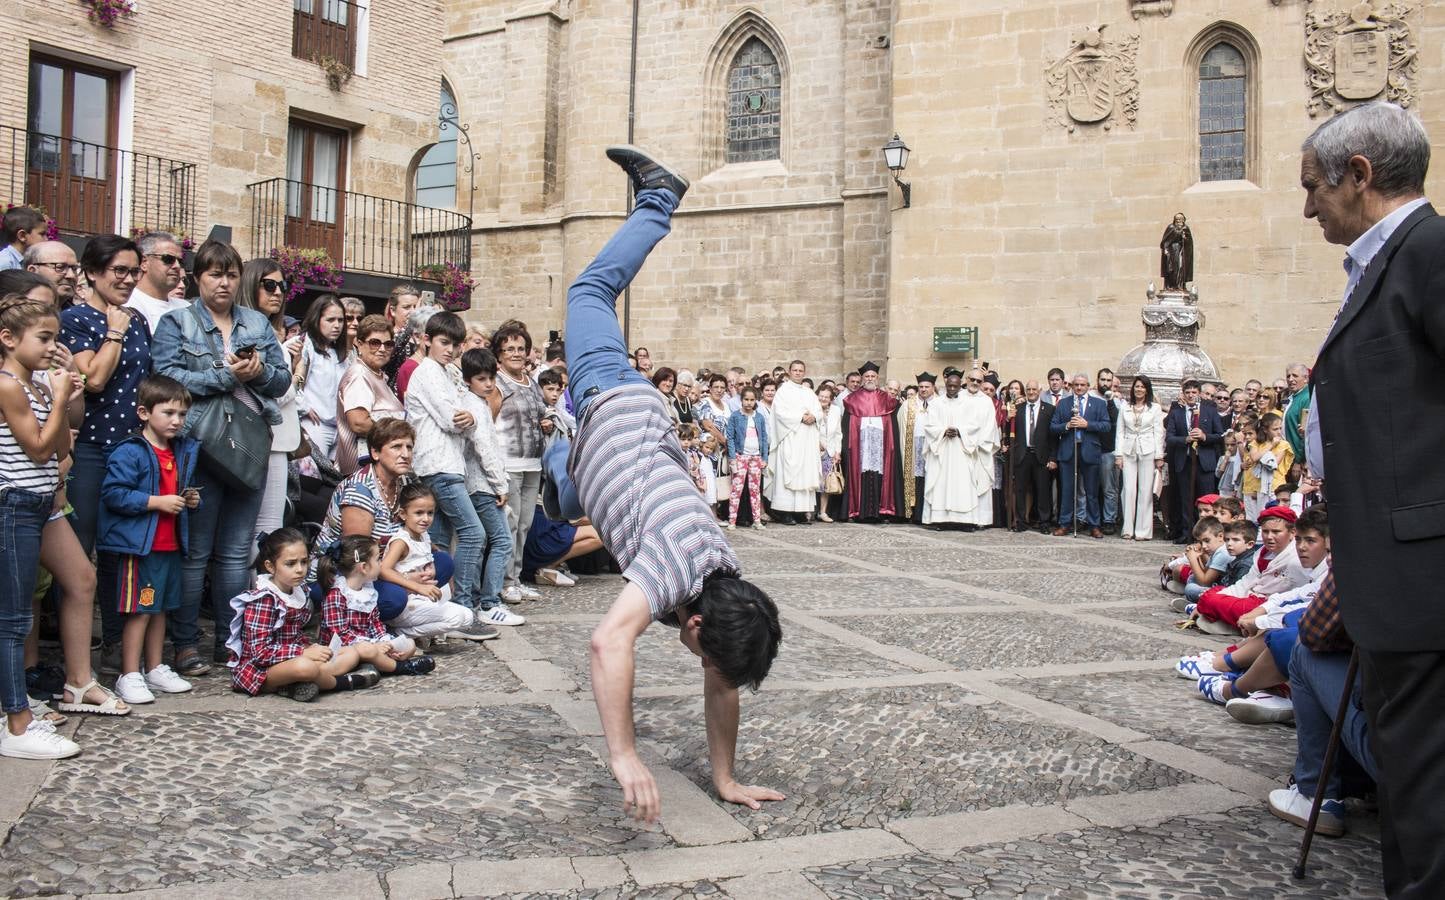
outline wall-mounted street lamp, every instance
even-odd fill
[[[900,138],[896,132],[893,137],[882,149],[885,158],[886,164],[901,192],[902,202],[902,208],[909,208],[911,204],[911,185],[901,180],[898,175],[906,168],[910,149]]]

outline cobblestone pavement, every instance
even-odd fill
[[[762,692],[745,696],[737,762],[739,778],[780,788],[789,798],[753,811],[719,802],[710,786],[698,664],[669,628],[653,627],[638,644],[636,715],[640,746],[658,778],[665,813],[659,826],[641,827],[623,817],[588,687],[587,634],[621,587],[617,577],[590,577],[519,607],[530,623],[482,646],[453,642],[437,648],[437,672],[307,704],[233,694],[221,674],[200,678],[193,694],[164,697],[124,719],[73,718],[66,727],[86,751],[61,763],[0,761],[7,789],[0,793],[0,883],[12,896],[121,894],[129,897],[604,898],[1151,897],[1379,897],[1378,827],[1368,806],[1352,801],[1349,835],[1316,841],[1310,880],[1294,883],[1288,872],[1302,832],[1268,815],[1263,794],[1285,783],[1295,747],[1291,728],[1242,726],[1202,700],[1169,667],[1183,650],[1224,645],[1223,639],[1178,632],[1155,573],[1169,546],[1022,534],[935,532],[909,526],[816,526],[732,533],[744,569],[775,598],[783,615],[784,647]]]

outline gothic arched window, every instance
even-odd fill
[[[457,142],[458,112],[455,98],[448,84],[444,80],[440,87],[438,141],[427,150],[417,167],[415,175],[415,201],[418,205],[446,209],[455,208],[457,199]]]
[[[1202,57],[1199,67],[1199,156],[1201,181],[1241,180],[1246,178],[1247,138],[1247,68],[1244,54],[1231,43],[1220,41],[1212,46]]]
[[[732,60],[727,77],[726,138],[725,162],[733,163],[780,159],[782,80],[780,65],[774,52],[759,38],[753,37],[746,41]]]

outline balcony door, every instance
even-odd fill
[[[328,57],[351,68],[355,68],[357,23],[360,6],[348,0],[293,0],[293,56],[308,60]]]
[[[294,246],[325,249],[338,264],[343,264],[345,201],[344,183],[349,135],[345,131],[293,120],[288,131],[287,168],[288,172],[286,242]]]
[[[117,230],[116,214],[121,184],[119,152],[115,151],[118,90],[117,74],[51,58],[37,57],[31,59],[29,89],[26,202],[44,207],[64,231],[83,234],[105,233]]]

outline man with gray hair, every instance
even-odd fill
[[[22,257],[22,267],[45,278],[54,286],[59,306],[63,310],[74,303],[80,269],[74,250],[65,243],[58,241],[45,241],[29,246]]]
[[[153,335],[162,316],[171,310],[188,308],[189,300],[171,300],[170,294],[185,276],[182,250],[175,236],[167,232],[153,231],[143,235],[136,240],[141,256],[140,262],[141,274],[126,305],[144,316]]]
[[[1289,399],[1284,409],[1284,435],[1291,448],[1294,460],[1302,462],[1307,461],[1303,421],[1308,418],[1304,414],[1309,407],[1311,391],[1309,385],[1310,371],[1307,365],[1297,362],[1289,365],[1286,371],[1286,381]]]
[[[1445,718],[1440,715],[1439,698],[1445,695],[1445,602],[1441,601],[1439,566],[1445,555],[1445,470],[1438,458],[1445,441],[1445,395],[1437,389],[1445,366],[1445,223],[1423,196],[1430,151],[1428,134],[1415,116],[1394,104],[1375,102],[1346,111],[1320,126],[1302,145],[1301,184],[1305,191],[1304,216],[1318,221],[1328,242],[1345,247],[1346,280],[1341,307],[1319,351],[1312,375],[1313,392],[1306,429],[1309,467],[1324,483],[1331,508],[1332,569],[1316,596],[1336,593],[1344,627],[1359,651],[1364,703],[1380,773],[1378,784],[1385,889],[1392,898],[1438,897],[1445,882],[1445,818],[1438,809],[1445,790]],[[1291,798],[1270,796],[1270,807],[1278,815]]]

